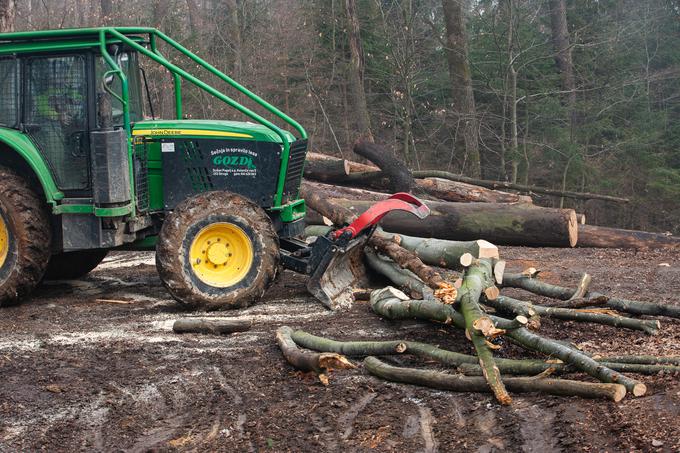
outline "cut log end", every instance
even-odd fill
[[[494,278],[497,284],[501,285],[503,282],[503,277],[505,270],[506,266],[506,262],[504,260],[500,260],[495,263],[493,271],[494,275]]]
[[[497,246],[485,240],[476,240],[477,244],[479,248],[478,258],[491,258],[498,259],[500,258],[499,251]]]
[[[632,391],[633,395],[637,397],[643,396],[647,393],[647,388],[645,384],[641,383],[636,383],[638,384],[635,384]]]
[[[568,228],[569,240],[570,247],[575,247],[578,241],[578,233],[579,229],[578,227],[579,223],[575,211],[569,210]]]
[[[320,353],[318,361],[320,369],[321,368],[328,371],[332,370],[349,369],[353,369],[357,366],[350,362],[347,358],[342,355],[334,353]]]
[[[625,386],[619,384],[615,384],[616,386],[614,391],[612,395],[612,400],[615,402],[620,402],[626,396],[627,392]]]
[[[468,267],[473,263],[474,259],[473,255],[469,253],[464,253],[460,258],[460,264],[464,267]]]
[[[455,304],[458,291],[454,285],[445,282],[440,284],[440,287],[434,291],[434,296],[439,299],[444,303],[448,305],[452,305]]]
[[[490,286],[484,290],[484,293],[487,299],[492,301],[497,299],[498,298],[500,294],[500,290],[495,286]]]

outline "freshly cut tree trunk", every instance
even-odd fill
[[[641,320],[627,317],[595,312],[591,310],[582,310],[562,308],[548,307],[533,304],[505,296],[500,296],[494,300],[486,300],[485,304],[505,312],[509,312],[526,316],[528,311],[532,311],[541,316],[551,317],[557,319],[581,322],[588,322],[642,331],[650,335],[656,335],[660,327],[659,320]]]
[[[572,373],[577,370],[571,365],[562,362],[534,360],[525,360],[497,359],[497,364],[502,374],[517,375],[530,375],[534,376],[544,372],[563,373]],[[680,372],[680,366],[658,364],[640,364],[611,362],[600,359],[596,359],[601,365],[617,372],[634,373],[648,375],[655,375],[661,372],[668,373],[676,373]],[[482,375],[482,370],[478,365],[465,362],[457,365],[460,372],[467,375]]]
[[[228,319],[196,318],[183,318],[174,322],[173,327],[173,331],[177,333],[200,333],[221,335],[250,330],[252,326],[252,320]]]
[[[462,202],[512,203],[520,202],[532,204],[531,197],[495,190],[493,190],[470,184],[452,181],[440,178],[428,178],[424,179],[416,179],[414,188],[427,194],[447,201]]]
[[[470,254],[475,258],[492,258],[499,259],[498,247],[484,240],[470,241],[454,241],[410,236],[384,232],[381,232],[381,236],[390,239],[402,247],[415,253],[424,263],[435,266],[459,270],[461,267],[460,258],[467,253]]]
[[[562,247],[572,247],[577,243],[578,231],[575,212],[569,209],[560,209],[544,208],[528,205],[473,203],[427,202],[432,212],[426,219],[418,219],[405,212],[392,212],[382,219],[381,224],[384,230],[395,233],[452,240],[476,240],[482,238],[497,245],[549,246]],[[333,199],[327,201],[347,208],[358,214],[363,212],[373,204],[369,201]]]
[[[350,169],[349,164],[345,159],[311,160],[307,159],[305,163],[304,170],[304,178],[325,182],[331,182],[341,180],[349,175]]]
[[[400,160],[388,149],[381,145],[372,142],[372,141],[359,139],[354,145],[354,152],[376,164],[382,171],[384,176],[388,178],[389,182],[389,190],[399,192],[410,192],[414,185],[414,181],[410,171],[406,165]]]
[[[638,315],[650,315],[680,318],[680,306],[674,305],[637,301],[607,296],[597,292],[588,292],[588,299],[600,299],[604,300],[604,305],[618,311]],[[562,300],[569,300],[576,290],[574,289],[551,284],[542,281],[522,274],[506,273],[503,280],[503,286],[508,287],[520,288],[539,295]]]
[[[318,153],[307,153],[305,175],[305,179],[337,184],[349,184],[355,186],[364,186],[376,189],[389,191],[389,182],[385,174],[377,167],[352,161],[348,161]],[[532,197],[490,189],[475,185],[441,178],[427,178],[423,179],[415,179],[413,188],[415,192],[424,194],[447,201],[465,202],[514,203],[518,202],[532,204]],[[336,169],[324,173],[324,167],[315,163],[320,162],[330,162],[334,163],[329,165]],[[346,164],[349,169],[349,174],[345,175],[338,170]],[[309,165],[311,172],[306,171]]]
[[[642,383],[636,380],[626,377],[618,372],[604,366],[600,363],[583,353],[554,341],[531,332],[527,329],[523,328],[509,331],[507,335],[524,347],[559,359],[574,366],[578,370],[585,372],[603,382],[612,383],[618,383],[623,385],[635,396],[643,396],[646,392],[646,386]]]
[[[299,349],[291,337],[293,332],[291,328],[284,326],[276,330],[276,338],[278,345],[287,361],[298,370],[305,372],[316,372],[319,376],[320,381],[325,385],[329,384],[327,373],[334,369],[350,369],[356,367],[343,356],[335,353],[316,353],[303,351]]]
[[[457,376],[435,371],[397,367],[386,364],[375,357],[368,356],[364,361],[365,368],[372,374],[389,381],[423,386],[437,389],[461,392],[486,392],[490,390],[484,379],[467,376]],[[578,396],[588,398],[604,398],[619,402],[626,396],[626,390],[624,386],[617,384],[611,384],[589,383],[569,380],[540,378],[505,378],[504,381],[508,389],[513,392],[540,392],[563,396]]]
[[[351,174],[352,173],[375,172],[380,171],[380,168],[371,164],[366,164],[354,161],[346,160],[348,166]],[[312,152],[308,152],[306,156],[306,162],[314,161],[331,160],[343,160],[336,157],[324,154]]]
[[[314,193],[325,198],[338,198],[357,199],[375,201],[380,201],[389,198],[389,194],[369,190],[315,182],[307,180],[303,180],[302,187],[305,193]]]
[[[671,249],[675,250],[680,249],[680,237],[667,235],[659,233],[653,233],[634,230],[628,230],[589,225],[579,225],[579,247],[612,248],[635,249]]]
[[[442,299],[443,303],[454,304],[457,294],[457,290],[452,284],[445,281],[440,274],[433,268],[424,264],[415,253],[399,246],[397,243],[383,237],[379,234],[374,234],[371,238],[369,244],[374,247],[395,261],[401,268],[409,270],[434,290],[434,296]]]
[[[315,210],[325,217],[331,220],[334,225],[340,226],[346,223],[349,223],[356,218],[356,214],[349,209],[337,203],[329,201],[329,199],[322,196],[316,192],[310,187],[303,184],[300,189],[301,198],[305,199],[308,206]]]
[[[511,404],[512,400],[503,383],[499,369],[496,364],[491,350],[488,345],[486,338],[489,324],[494,331],[493,323],[482,311],[479,305],[479,300],[485,288],[493,284],[493,280],[491,266],[486,263],[482,263],[470,266],[465,272],[460,290],[460,299],[459,306],[465,320],[466,331],[475,348],[484,377],[499,402],[504,405]],[[482,327],[485,324],[487,328]]]
[[[646,386],[638,381],[627,377],[595,360],[584,353],[572,347],[564,345],[556,341],[536,334],[523,327],[517,328],[505,329],[503,323],[511,321],[496,317],[491,317],[498,328],[507,330],[505,335],[524,347],[559,359],[563,362],[604,382],[621,384],[637,397],[646,394]],[[464,329],[464,319],[461,324],[461,316],[453,308],[432,300],[425,300],[421,301],[400,299],[395,297],[386,297],[378,291],[374,291],[371,297],[371,307],[374,312],[389,319],[402,319],[415,318],[449,323]],[[449,310],[459,316],[447,316]]]

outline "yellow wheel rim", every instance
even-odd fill
[[[203,282],[211,286],[224,288],[236,284],[246,276],[250,270],[253,262],[253,245],[247,234],[239,227],[230,223],[214,223],[203,228],[195,237],[190,248],[191,267],[195,275]]]
[[[4,265],[7,258],[8,253],[9,249],[9,231],[5,222],[2,216],[0,216],[0,269]]]

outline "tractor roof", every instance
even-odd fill
[[[121,41],[105,32],[113,30],[128,36],[137,41],[145,41],[143,35],[154,33],[156,29],[145,27],[98,27],[92,28],[58,29],[4,33],[0,33],[0,54],[7,54],[50,51],[58,51],[80,49],[96,47],[100,45],[102,34],[106,37],[106,44],[113,44]]]

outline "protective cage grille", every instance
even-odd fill
[[[30,136],[53,170],[58,187],[63,190],[80,190],[88,188],[90,179],[89,156],[89,141],[87,121],[87,85],[85,59],[80,55],[63,56],[35,57],[29,59],[27,65],[27,98],[25,126]]]
[[[137,209],[140,211],[146,211],[149,207],[149,189],[148,166],[148,144],[144,143],[144,144],[135,146],[134,151],[134,155],[135,189]]]
[[[290,147],[290,152],[289,159],[284,187],[284,201],[290,201],[290,199],[297,197],[303,174],[304,163],[306,157],[308,141],[306,140],[299,140],[292,143]]]

